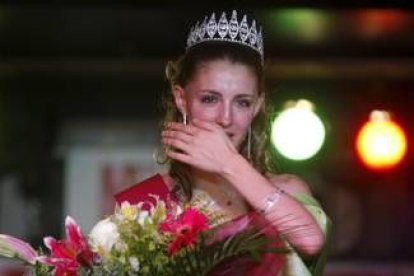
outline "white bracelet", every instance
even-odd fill
[[[284,192],[285,191],[277,187],[275,187],[275,192],[274,192],[265,198],[264,201],[263,207],[264,208],[260,209],[260,213],[264,214],[265,213],[274,205],[279,201],[280,197]]]

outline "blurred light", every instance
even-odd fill
[[[271,22],[274,22],[273,29],[287,37],[293,38],[297,40],[302,40],[313,43],[325,40],[329,32],[329,17],[327,12],[315,9],[286,9],[273,12]]]
[[[370,121],[367,122],[358,133],[356,143],[357,153],[366,166],[372,169],[382,170],[391,168],[397,165],[403,158],[407,150],[407,140],[404,131],[396,122],[392,121],[388,112],[375,110],[370,115]]]
[[[357,18],[356,22],[358,25],[356,29],[366,38],[374,38],[379,36],[383,36],[385,38],[390,35],[395,34],[404,29],[404,27],[408,25],[408,13],[402,10],[380,9],[370,9],[361,12],[357,14]]]
[[[320,149],[324,141],[325,135],[325,128],[319,117],[313,112],[313,104],[305,100],[300,100],[293,105],[287,108],[276,118],[272,125],[271,139],[273,144],[280,153],[287,158],[295,160],[303,160],[308,159],[315,155]]]

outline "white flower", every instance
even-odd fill
[[[89,235],[91,245],[94,250],[99,252],[103,250],[101,253],[109,253],[114,245],[114,244],[118,242],[119,238],[119,233],[116,224],[112,222],[109,218],[102,220],[95,225]]]
[[[144,226],[144,221],[148,219],[150,223],[151,221],[151,217],[148,215],[150,215],[148,211],[144,210],[142,210],[138,215],[138,223],[142,226]]]
[[[140,264],[138,259],[135,257],[130,257],[129,260],[131,266],[133,271],[136,272],[138,272],[140,268]]]

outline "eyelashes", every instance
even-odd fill
[[[246,100],[244,99],[242,100],[238,100],[237,103],[239,106],[247,108],[251,107],[252,103],[250,100]]]
[[[217,96],[211,95],[206,95],[201,97],[201,102],[205,104],[210,104],[217,103],[219,100]],[[250,108],[252,105],[252,100],[246,99],[236,99],[236,102],[237,106],[244,108]]]
[[[201,99],[201,102],[204,103],[214,103],[218,101],[217,96],[209,95],[205,95],[207,96],[203,96]]]

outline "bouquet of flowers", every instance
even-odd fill
[[[226,226],[213,227],[216,223],[214,216],[207,216],[206,211],[192,206],[181,206],[156,199],[156,204],[151,204],[147,202],[134,205],[125,202],[115,208],[115,213],[95,225],[89,235],[85,236],[73,218],[67,217],[65,222],[66,232],[66,237],[60,241],[50,237],[44,238],[44,242],[50,253],[35,250],[28,244],[23,241],[7,235],[0,235],[0,256],[21,260],[32,267],[33,274],[37,276],[53,275],[58,276],[133,275],[207,275],[224,262],[242,256],[249,256],[256,257],[265,252],[281,253],[285,251],[284,247],[269,249],[269,241],[263,233],[249,226],[249,220],[247,216],[243,219]]]

